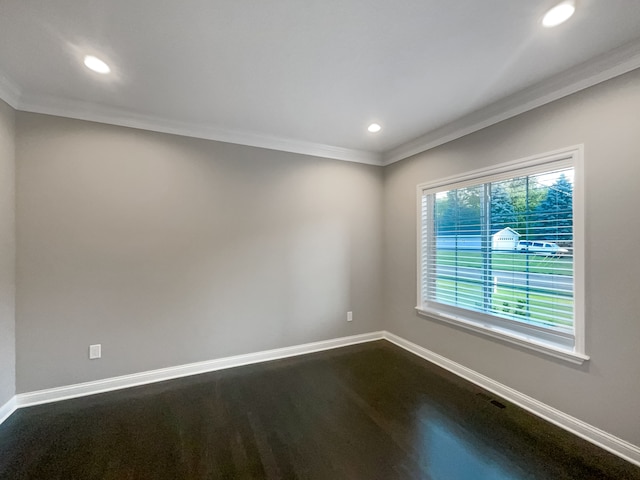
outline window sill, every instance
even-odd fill
[[[425,309],[421,307],[415,307],[418,314],[422,316],[439,320],[451,324],[498,339],[510,343],[514,344],[576,364],[580,365],[591,358],[586,355],[572,350],[568,350],[549,344],[543,343],[536,339],[510,332],[508,332],[467,319],[444,312],[436,310]]]

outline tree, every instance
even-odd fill
[[[573,192],[573,185],[562,173],[551,187],[548,188],[546,197],[534,211],[534,222],[536,238],[564,242],[570,242],[573,238],[573,212],[572,208]]]
[[[496,184],[492,187],[490,208],[491,214],[490,223],[491,221],[491,233],[494,233],[506,227],[516,228],[516,212],[509,192],[500,184]]]
[[[448,191],[445,198],[437,199],[436,213],[437,223],[437,228],[440,235],[479,235],[481,231],[481,209],[480,204],[482,187],[471,187]]]
[[[547,196],[548,187],[531,180],[531,177],[519,177],[503,183],[510,197],[513,206],[516,219],[515,224],[512,228],[528,238],[533,231],[532,226],[532,218],[533,213],[538,206]]]

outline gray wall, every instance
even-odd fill
[[[393,165],[385,169],[384,266],[385,320],[388,330],[635,444],[640,446],[640,416],[637,409],[640,396],[640,254],[639,188],[640,176],[640,70],[630,73]],[[417,316],[413,308],[416,304],[416,184],[580,143],[585,144],[586,208],[586,348],[592,360],[580,367],[429,319]]]
[[[13,397],[15,393],[15,277],[15,148],[14,144],[15,128],[15,113],[9,105],[0,100],[0,407]]]
[[[18,246],[17,279],[17,393],[372,331],[381,329],[382,168],[47,116],[17,112],[17,224]],[[102,343],[103,359],[88,361],[88,345]],[[354,311],[354,322],[346,323],[346,311]]]
[[[640,379],[640,294],[640,229],[636,199],[640,169],[640,71],[636,71],[383,169],[379,168],[27,113],[16,113],[17,207],[17,393],[214,358],[371,331],[384,328],[640,446],[640,418],[637,414]],[[586,180],[587,352],[593,359],[582,366],[576,366],[416,315],[416,185],[422,182],[579,143],[585,144]],[[0,403],[12,393],[13,329],[12,133],[13,112],[0,103],[1,218],[0,339]],[[90,343],[103,343],[103,359],[89,362],[86,349]],[[345,311],[354,310],[355,322],[345,322]]]

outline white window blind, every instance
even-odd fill
[[[573,351],[576,346],[576,306],[574,256],[575,250],[574,213],[575,171],[572,159],[565,157],[514,169],[503,169],[490,175],[424,187],[420,191],[420,290],[421,301],[418,308],[477,325]]]

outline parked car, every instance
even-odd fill
[[[535,253],[545,253],[553,255],[565,254],[569,251],[565,248],[559,247],[556,243],[544,241],[530,241],[522,240],[517,243],[516,248],[517,251]]]

